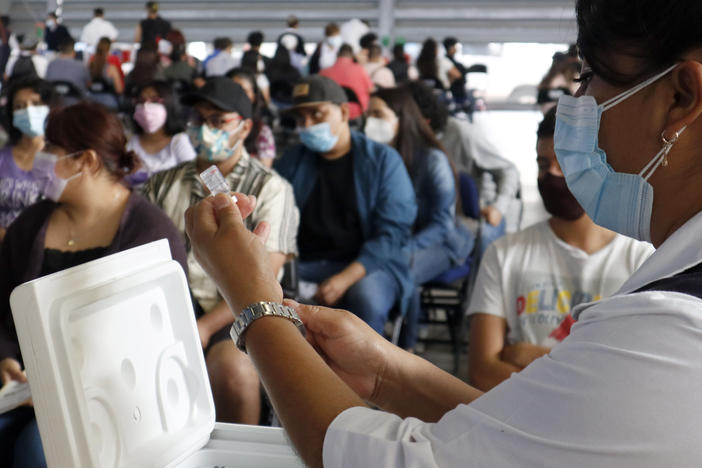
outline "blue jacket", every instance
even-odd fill
[[[413,186],[400,155],[391,147],[374,142],[361,133],[351,131],[356,198],[364,242],[356,260],[364,266],[368,274],[382,268],[398,281],[401,291],[401,312],[406,311],[415,286],[410,276],[407,258],[402,251],[409,241],[417,212]],[[302,210],[315,185],[317,177],[317,162],[318,154],[299,144],[288,149],[280,160],[276,161],[275,169],[292,184],[298,207]]]
[[[455,205],[456,201],[456,184],[454,175],[447,157],[441,150],[430,148],[417,151],[413,164],[413,168],[410,172],[416,195],[418,208],[418,213],[414,228],[414,234],[410,242],[409,247],[411,252],[441,245],[446,248],[454,264],[462,264],[472,249],[474,242],[474,235],[464,226],[460,223],[456,223]]]

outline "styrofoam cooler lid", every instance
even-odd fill
[[[162,467],[173,463],[204,446],[214,426],[215,414],[210,387],[185,275],[180,265],[171,259],[168,241],[164,239],[112,255],[26,283],[16,288],[11,295],[11,305],[31,390],[43,445],[49,467]]]

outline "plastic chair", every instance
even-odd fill
[[[474,277],[477,270],[475,246],[463,263],[446,271],[420,287],[420,302],[422,311],[426,314],[427,320],[422,323],[435,324],[446,324],[448,328],[453,355],[453,375],[458,373],[460,360],[465,344],[463,339],[466,330],[465,317],[465,304],[469,298]],[[479,196],[477,184],[473,178],[467,173],[459,173],[459,192],[464,216],[475,219],[480,219]],[[441,320],[436,317],[438,310],[444,310],[447,320]],[[433,340],[425,339],[419,341],[446,343],[446,340]]]
[[[64,105],[68,106],[79,102],[85,98],[84,93],[73,83],[69,81],[58,80],[51,82],[54,92],[61,97]]]

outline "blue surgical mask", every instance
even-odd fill
[[[336,49],[340,48],[343,42],[342,38],[340,35],[336,35],[327,38],[327,42],[332,48]]]
[[[38,106],[29,106],[23,109],[15,110],[13,113],[13,126],[22,132],[22,133],[31,137],[42,136],[44,135],[45,122],[49,112],[49,107],[45,105],[40,105]]]
[[[554,149],[570,190],[591,219],[598,225],[636,239],[650,242],[650,228],[653,200],[653,188],[647,181],[666,158],[684,127],[670,140],[663,139],[663,147],[647,165],[637,174],[615,172],[607,162],[606,154],[598,145],[598,136],[602,113],[627,99],[671,72],[678,65],[674,65],[653,77],[599,105],[592,96],[573,97],[565,95],[560,97],[556,114],[556,124],[554,138]]]
[[[299,134],[302,144],[312,151],[320,153],[326,153],[332,150],[337,143],[339,138],[338,136],[332,134],[330,125],[326,121],[306,128],[300,129]]]
[[[234,133],[238,133],[243,126],[244,122],[243,120],[234,132],[228,132],[224,130],[213,128],[206,124],[189,128],[188,133],[198,158],[213,162],[220,162],[229,159],[235,152],[242,143],[241,139],[232,147],[229,146],[230,137]]]

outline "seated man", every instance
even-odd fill
[[[349,110],[345,93],[337,83],[327,77],[313,76],[305,79],[293,89],[293,110],[297,118],[302,143],[289,148],[275,166],[281,174],[292,183],[296,199],[301,209],[301,219],[298,240],[300,255],[299,275],[302,280],[319,284],[315,300],[326,305],[340,305],[355,313],[382,334],[390,309],[400,299],[400,311],[405,312],[414,289],[406,257],[402,253],[403,246],[408,242],[417,210],[413,187],[400,155],[388,146],[376,143],[360,133],[352,132],[349,127]]]
[[[81,61],[77,60],[74,48],[75,44],[72,38],[67,38],[59,44],[59,55],[49,63],[46,73],[46,81],[64,81],[72,83],[81,93],[86,94],[90,81],[90,75],[87,67]]]
[[[448,115],[448,111],[443,103],[439,101],[430,88],[419,82],[410,82],[408,86],[425,118],[429,120],[430,125],[447,152],[457,170],[471,175],[479,186],[480,203],[482,216],[479,251],[481,256],[490,244],[505,233],[508,225],[515,231],[519,229],[520,205],[516,198],[520,188],[519,172],[514,164],[502,157],[494,146],[476,126],[467,120],[461,119]]]
[[[521,232],[508,235],[492,244],[483,258],[468,311],[471,317],[469,348],[469,375],[471,384],[484,391],[489,390],[549,351],[551,347],[567,336],[572,319],[569,315],[570,310],[580,303],[596,301],[615,292],[648,257],[653,251],[652,246],[617,234],[594,224],[569,191],[554,152],[555,108],[548,112],[539,126],[537,136],[538,187],[545,207],[552,217]]]
[[[330,78],[340,85],[353,91],[358,99],[358,103],[352,102],[348,103],[351,120],[359,118],[367,110],[370,98],[370,93],[374,90],[374,85],[364,67],[354,61],[353,54],[353,49],[347,43],[340,47],[337,60],[333,66],[322,70],[319,74],[326,77]]]
[[[144,186],[144,192],[151,200],[163,209],[185,236],[184,213],[189,206],[209,195],[198,179],[199,174],[213,164],[219,168],[232,190],[256,196],[257,207],[247,225],[251,229],[264,220],[271,226],[266,245],[274,271],[278,273],[288,257],[296,255],[296,238],[299,216],[290,184],[274,172],[249,156],[243,144],[252,127],[252,104],[241,87],[229,78],[219,77],[211,79],[199,92],[184,96],[183,104],[195,106],[189,134],[198,158],[166,171],[155,174]],[[234,316],[219,294],[215,284],[188,250],[189,283],[194,298],[205,313],[197,321],[212,386],[218,421],[255,424],[259,422],[260,406],[259,382],[256,372],[247,356],[236,349],[228,335]],[[236,262],[236,252],[231,252],[232,261]]]

